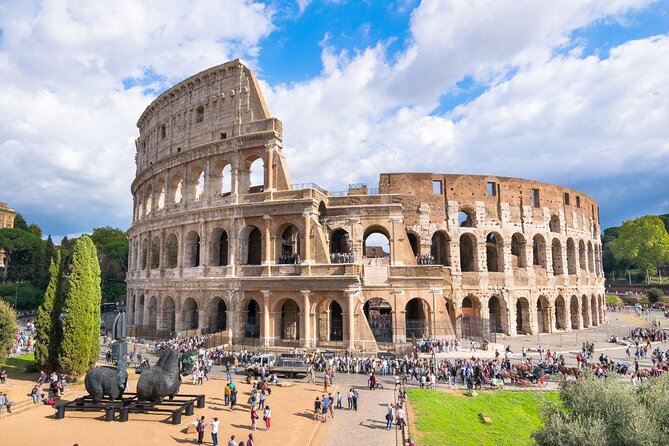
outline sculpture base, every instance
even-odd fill
[[[195,408],[205,408],[205,395],[199,395],[177,394],[172,400],[166,399],[160,403],[137,400],[137,393],[124,393],[123,398],[115,401],[103,400],[97,403],[93,401],[90,395],[78,398],[69,402],[57,405],[55,419],[64,419],[66,411],[105,412],[105,421],[116,421],[127,422],[131,413],[139,413],[165,415],[169,415],[172,424],[176,425],[181,424],[181,415],[192,416]]]

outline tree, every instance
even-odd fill
[[[669,234],[665,229],[663,221],[658,216],[645,216],[634,220],[626,220],[620,230],[618,238],[611,242],[611,251],[616,259],[621,260],[626,260],[643,269],[656,269],[661,265],[669,261]]]
[[[44,257],[45,242],[40,238],[31,232],[26,230],[14,228],[0,228],[0,246],[3,246],[9,259],[8,278],[13,281],[29,279],[33,284],[43,283],[46,274],[46,269],[43,263]]]
[[[657,303],[663,296],[663,291],[657,288],[650,288],[652,289],[648,290],[646,294],[650,303],[652,304]]]
[[[50,265],[51,261],[56,257],[58,251],[53,242],[51,235],[49,235],[45,243],[44,260],[45,265]]]
[[[100,309],[101,301],[100,278],[100,270],[95,247],[90,237],[84,235],[75,241],[72,249],[69,279],[65,288],[62,309],[62,341],[60,345],[58,362],[65,374],[72,378],[77,378],[98,360],[99,351]]]
[[[24,217],[19,212],[15,215],[13,227],[16,229],[27,230],[28,230],[28,225]]]
[[[61,338],[59,315],[60,311],[61,268],[60,255],[56,250],[55,258],[51,259],[49,271],[49,280],[42,305],[39,307],[38,314],[36,321],[35,348],[35,360],[39,367],[52,371],[58,368],[57,362],[58,348]]]
[[[13,345],[15,335],[18,328],[16,311],[8,304],[0,299],[0,363],[4,363],[10,350]]]
[[[561,407],[555,404],[545,407],[542,415],[544,426],[532,434],[539,446],[593,446],[616,445],[624,446],[641,445],[656,446],[664,445],[669,435],[669,418],[664,415],[669,399],[669,375],[665,374],[661,377],[648,380],[637,389],[617,379],[602,380],[594,378],[591,374],[580,381],[562,381],[560,387]]]

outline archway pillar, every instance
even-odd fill
[[[303,264],[311,264],[311,235],[312,213],[309,211],[302,213],[304,220],[303,248],[304,254],[301,260]]]
[[[565,298],[563,297],[564,303],[565,301],[564,308],[564,313],[565,327],[563,327],[563,330],[567,331],[571,331],[572,327],[571,326],[571,302]]]
[[[556,311],[555,302],[550,300],[547,296],[547,299],[549,303],[548,307],[549,317],[549,328],[548,332],[550,333],[554,333],[556,331],[555,326],[556,328]]]
[[[539,333],[539,328],[538,317],[539,317],[537,309],[537,300],[538,298],[534,296],[530,292],[530,297],[528,297],[529,307],[529,317],[530,327],[533,334]]]
[[[310,298],[311,290],[301,290],[302,297],[303,303],[302,301],[303,306],[301,314],[300,332],[300,343],[302,347],[310,347],[315,344],[314,340],[312,337],[311,322],[312,320],[310,308]]]
[[[513,336],[518,334],[517,331],[516,321],[517,319],[517,299],[515,299],[510,296],[503,296],[505,301],[508,318],[508,334]],[[521,316],[522,319],[522,313]]]
[[[269,304],[270,294],[270,290],[261,290],[263,297],[263,301],[261,307],[262,324],[261,337],[261,344],[266,347],[270,347],[274,336],[271,336],[270,317]]]
[[[198,308],[198,329],[199,333],[203,334],[208,332],[208,328],[210,328],[210,321],[208,317],[208,311],[206,310],[207,306],[205,305],[201,305],[200,302],[196,301]],[[206,297],[204,300],[206,301]]]
[[[263,238],[262,242],[263,254],[262,265],[270,265],[273,263],[272,261],[271,244],[272,246],[270,229],[271,223],[271,215],[264,215],[263,218],[264,223],[263,228]]]
[[[344,338],[347,343],[347,347],[351,350],[355,348],[355,339],[356,335],[355,328],[355,308],[357,297],[359,290],[357,289],[345,289],[346,301],[345,321],[344,325],[345,329]]]
[[[238,291],[237,289],[228,289],[228,299],[226,303],[226,329],[228,340],[232,345],[235,335],[235,331],[237,331],[237,328],[235,324],[235,320],[238,320],[239,308],[238,302],[236,298]]]
[[[274,140],[267,143],[265,147],[266,150],[264,178],[264,190],[268,192],[274,191],[274,155],[277,150],[277,142]]]
[[[181,311],[181,306],[180,304],[177,308],[175,304],[175,327],[176,331],[182,331],[184,330],[183,323],[183,315]]]

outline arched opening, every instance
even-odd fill
[[[228,243],[229,239],[228,234],[223,228],[217,228],[212,233],[210,255],[211,256],[210,265],[215,266],[228,266]]]
[[[243,229],[241,240],[243,240],[242,245],[242,253],[241,258],[244,259],[246,265],[260,265],[262,260],[262,237],[261,232],[256,226],[249,226]]]
[[[549,224],[549,228],[550,232],[558,233],[562,232],[560,230],[560,220],[558,216],[556,215],[552,215]]]
[[[376,341],[379,342],[389,343],[393,342],[392,317],[392,308],[388,302],[381,298],[370,298],[364,305],[363,310],[373,335]]]
[[[426,303],[421,298],[413,298],[407,302],[405,309],[405,317],[406,339],[421,339],[429,336],[429,309]]]
[[[559,330],[566,330],[568,327],[567,323],[566,308],[566,304],[564,299],[560,294],[555,301],[555,317],[556,315],[555,324],[555,328]]]
[[[230,164],[226,164],[223,168],[221,172],[221,196],[230,196],[232,189],[232,169]]]
[[[190,231],[187,236],[186,240],[185,253],[186,257],[185,262],[185,267],[200,267],[200,239],[199,234],[195,231]]]
[[[519,233],[515,233],[512,237],[511,242],[511,255],[512,267],[517,268],[527,268],[526,249],[526,241],[523,235]]]
[[[204,196],[205,190],[205,175],[203,170],[198,167],[193,170],[193,177],[196,181],[194,185],[193,194],[195,201],[199,201]]]
[[[581,270],[586,271],[587,271],[587,255],[586,246],[582,239],[579,242],[579,265]]]
[[[431,254],[436,264],[444,266],[450,266],[451,262],[450,255],[450,238],[444,231],[438,231],[433,234],[431,244]]]
[[[182,309],[183,330],[194,330],[198,329],[199,315],[198,306],[196,301],[192,298],[187,298],[184,302]]]
[[[162,314],[161,329],[166,330],[172,332],[176,331],[175,318],[175,303],[173,297],[167,296],[163,302],[162,310]]]
[[[329,341],[343,341],[343,314],[342,309],[339,303],[333,300],[330,304],[329,309]]]
[[[551,319],[550,314],[550,307],[548,299],[544,296],[540,296],[537,300],[536,307],[537,312],[538,332],[541,333],[546,333],[550,332]]]
[[[492,296],[488,302],[489,329],[491,333],[503,333],[504,331],[503,325],[504,317],[502,306],[500,299],[496,296]]]
[[[563,261],[562,250],[560,241],[555,237],[552,242],[552,247],[551,252],[552,256],[553,272],[554,275],[562,275],[564,272],[563,265]]]
[[[167,239],[166,246],[166,268],[176,268],[178,263],[178,240],[175,234],[170,234]]]
[[[591,326],[595,326],[599,325],[599,314],[598,310],[597,301],[594,295],[592,295],[591,298],[591,305],[590,309],[591,315]]]
[[[467,233],[460,236],[460,259],[461,271],[466,272],[478,271],[477,242],[475,236],[472,234]]]
[[[480,325],[480,321],[481,307],[480,303],[476,297],[469,295],[464,298],[462,304],[462,336],[466,338],[471,337],[480,336],[482,332]]]
[[[174,191],[174,203],[179,205],[182,201],[183,197],[183,181],[181,178],[177,178],[176,181],[176,185]]]
[[[140,295],[136,302],[135,321],[135,325],[141,326],[144,325],[144,310],[145,300],[144,295]]]
[[[156,269],[160,267],[160,237],[156,236],[152,238],[151,249],[151,269]]]
[[[490,272],[500,272],[504,269],[503,246],[503,241],[501,235],[494,233],[489,233],[486,238],[486,258],[487,270]]]
[[[531,329],[530,318],[530,307],[528,299],[524,297],[519,297],[516,303],[516,330],[517,334],[529,334],[533,331]]]
[[[248,192],[251,193],[264,192],[264,162],[262,158],[256,158],[253,162],[249,164],[249,185]]]
[[[301,237],[298,229],[294,224],[291,224],[284,226],[280,229],[279,247],[278,251],[279,255],[278,263],[283,264],[295,264],[300,263],[301,243]]]
[[[215,310],[213,323],[211,327],[213,332],[219,332],[227,330],[227,305],[223,299],[219,299]]]
[[[145,211],[146,215],[150,214],[152,210],[153,206],[153,189],[150,185],[147,189],[146,195],[145,206]]]
[[[470,209],[461,209],[458,214],[458,221],[459,227],[475,227],[474,218],[474,212]]]
[[[141,269],[143,270],[147,269],[148,248],[148,243],[147,239],[142,240],[141,251]]]
[[[245,325],[245,338],[260,338],[260,308],[257,302],[252,298],[246,306]]]
[[[539,234],[536,234],[533,239],[533,265],[546,269],[546,243],[544,237]]]
[[[330,239],[330,257],[332,263],[352,263],[352,259],[350,255],[349,235],[348,232],[340,228],[332,232]]]
[[[281,308],[281,331],[280,336],[282,340],[299,340],[299,307],[295,301],[291,299],[287,299],[283,304]]]
[[[418,257],[420,253],[420,244],[419,237],[415,234],[411,232],[407,232],[408,241],[409,241],[412,251],[414,257]]]
[[[577,296],[573,295],[570,299],[570,305],[571,327],[572,330],[577,330],[581,328],[579,321],[579,302]]]
[[[384,228],[378,227],[371,227],[365,231],[363,239],[363,252],[365,257],[370,258],[386,258],[390,257],[390,240],[389,235]]]
[[[149,299],[148,314],[148,324],[151,328],[156,329],[158,324],[157,305],[157,298],[154,296]]]
[[[166,195],[165,184],[164,180],[160,179],[158,183],[158,194],[157,209],[160,210],[164,209],[165,205],[165,199]]]
[[[324,226],[326,221],[327,213],[327,209],[325,203],[321,201],[318,208],[318,220],[322,227],[323,226]]]
[[[592,243],[589,241],[587,245],[588,253],[588,271],[591,273],[595,272],[594,271],[594,256]]]
[[[576,252],[574,240],[568,237],[567,242],[567,269],[569,275],[574,275],[577,273],[576,258]]]
[[[581,298],[581,309],[583,325],[583,328],[589,328],[590,326],[590,313],[589,304],[587,296],[583,295]]]

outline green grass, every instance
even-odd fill
[[[7,359],[7,360],[4,366],[8,368],[16,371],[22,373],[33,373],[37,371],[36,365],[34,361],[34,352],[26,355],[18,356]]]
[[[414,410],[415,429],[417,430],[418,444],[428,446],[452,445],[465,446],[519,446],[532,444],[531,433],[541,426],[539,410],[545,401],[559,402],[558,392],[494,391],[480,391],[478,397],[466,397],[463,392],[452,393],[430,390],[408,389],[409,401]],[[480,413],[488,415],[492,421],[492,425],[486,425],[482,420]]]
[[[617,295],[613,294],[606,294],[606,303],[608,304],[615,305],[622,304],[623,302]]]

